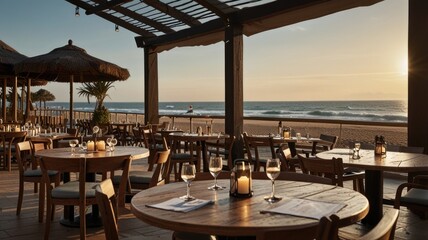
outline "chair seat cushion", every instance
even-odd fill
[[[171,155],[171,159],[178,160],[186,160],[191,158],[191,155],[187,153],[175,153]]]
[[[149,184],[151,180],[153,173],[154,172],[142,171],[131,171],[129,174],[129,179],[132,186],[133,183],[138,184]],[[113,184],[115,185],[119,185],[121,180],[122,176],[118,175],[115,175],[112,179]]]
[[[71,199],[75,199],[79,198],[79,182],[77,181],[71,181],[57,187],[52,190],[52,198]],[[95,187],[99,184],[95,182],[86,182],[85,184],[86,194],[86,198],[94,198],[95,196]]]
[[[36,169],[27,170],[24,172],[24,176],[27,177],[40,177],[42,176],[42,172],[40,168],[38,168]],[[57,174],[58,173],[57,171],[53,171],[49,170],[48,173],[49,176],[53,176]]]
[[[403,196],[402,195],[401,200],[402,202],[413,203],[423,205],[428,205],[428,190],[424,189],[412,188]]]

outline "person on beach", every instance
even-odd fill
[[[193,113],[193,109],[192,105],[189,105],[188,109],[186,113]]]

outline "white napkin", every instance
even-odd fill
[[[345,204],[329,203],[309,200],[303,199],[285,199],[286,203],[278,207],[266,210],[261,211],[261,213],[274,213],[285,214],[304,217],[318,219],[320,219],[324,216],[329,216],[337,212],[341,209],[347,205]]]
[[[149,207],[161,209],[166,210],[182,212],[188,212],[202,207],[208,204],[213,203],[214,202],[210,200],[194,199],[196,200],[186,201],[185,200],[178,198],[174,198],[157,204],[147,205],[145,206]]]

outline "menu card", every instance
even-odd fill
[[[278,207],[266,210],[261,211],[261,213],[272,213],[285,214],[304,217],[318,219],[318,220],[325,216],[329,216],[337,212],[341,209],[347,205],[345,204],[329,203],[310,200],[302,199],[298,199],[292,198],[294,199],[285,199],[286,203]]]
[[[188,201],[178,198],[174,198],[157,204],[147,205],[145,206],[149,207],[161,209],[166,210],[181,212],[188,212],[202,207],[208,204],[210,204],[214,202],[210,200],[195,199],[195,200]]]

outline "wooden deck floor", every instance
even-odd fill
[[[33,239],[42,239],[43,235],[44,224],[37,221],[37,211],[38,201],[37,194],[33,193],[32,184],[25,184],[23,208],[20,216],[15,215],[18,192],[18,174],[16,167],[11,173],[0,170],[0,239],[12,239],[16,240]],[[119,217],[120,239],[171,239],[171,231],[157,228],[149,225],[135,218],[131,212],[129,204],[127,204],[126,209],[122,209]],[[428,231],[428,220],[422,220],[414,214],[403,207],[400,214],[396,232],[395,239],[427,239]],[[62,207],[58,206],[56,212],[54,223],[51,226],[51,239],[79,239],[79,229],[66,227],[59,224],[59,220],[62,212]],[[359,224],[355,224],[340,230],[347,235],[352,236],[360,235],[368,230],[364,225]],[[389,196],[393,196],[397,185],[403,181],[402,179],[390,178],[385,179],[385,194]],[[91,240],[100,239],[105,239],[103,228],[88,228],[87,235],[87,239]],[[144,168],[144,164],[136,167]],[[390,208],[390,206],[385,206],[385,209]],[[348,185],[344,187],[352,187]]]

